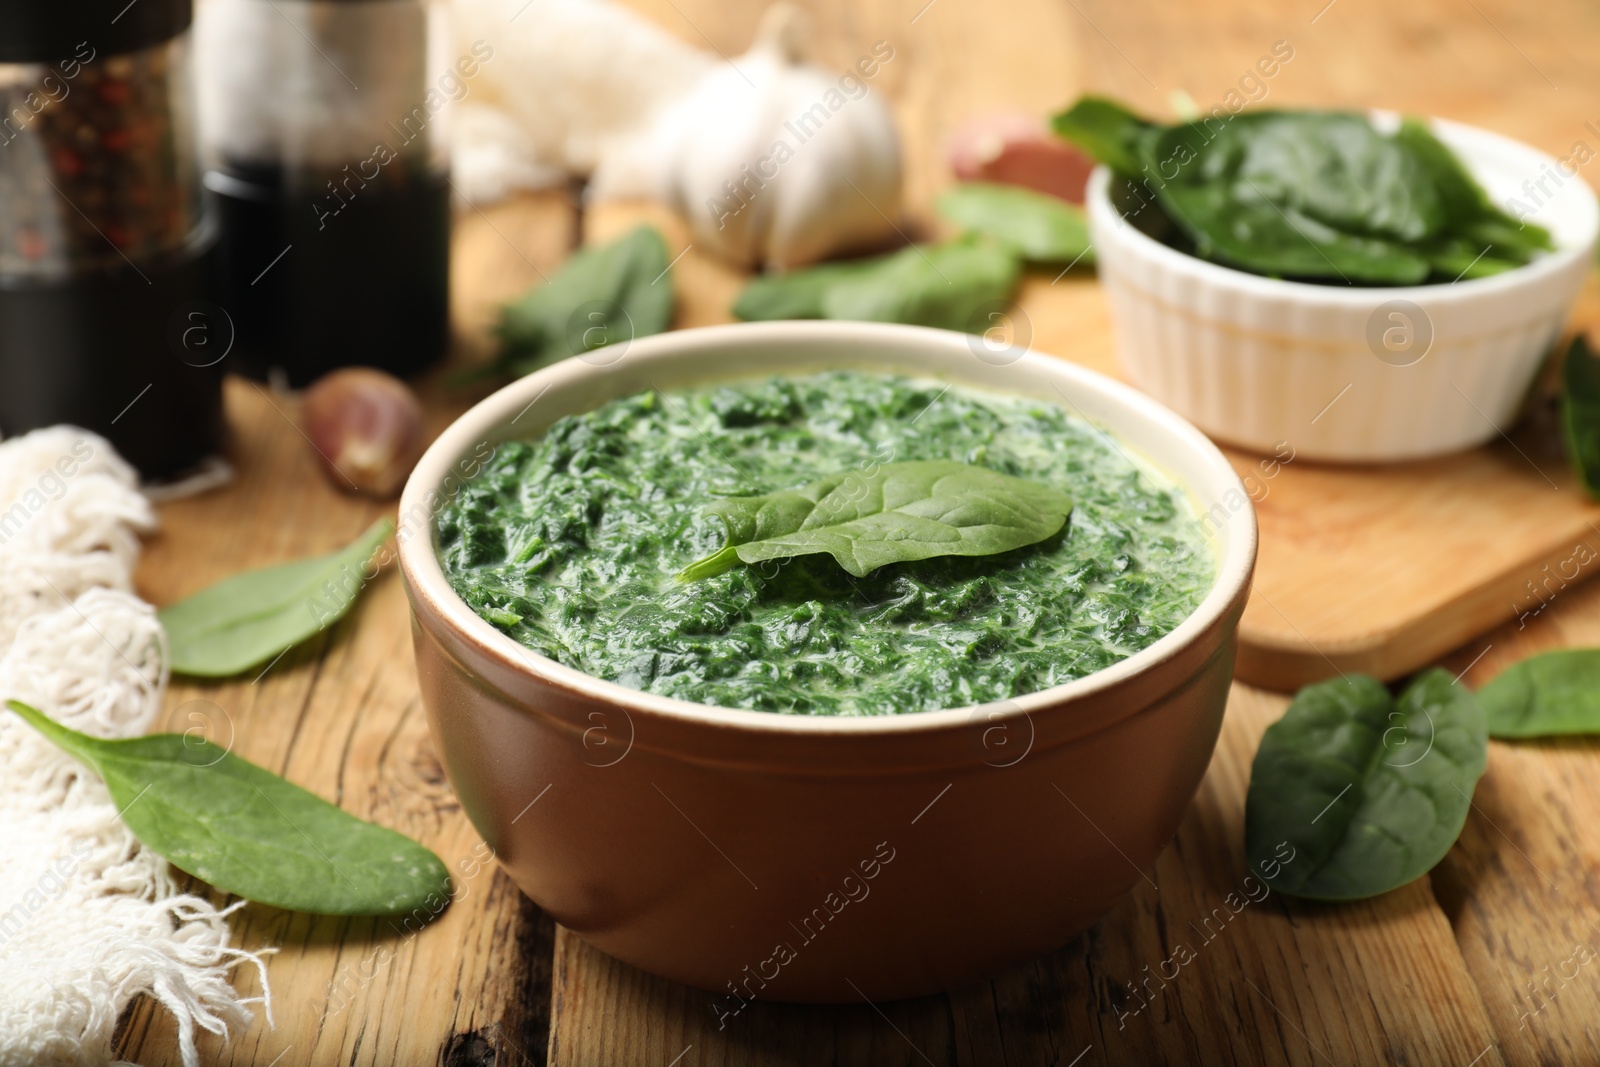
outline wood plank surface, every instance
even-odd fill
[[[707,996],[616,963],[553,925],[493,867],[450,792],[420,716],[403,594],[393,573],[381,575],[345,621],[255,678],[214,686],[173,685],[165,726],[194,726],[353,812],[417,836],[451,864],[462,892],[440,919],[417,934],[372,920],[316,920],[249,905],[232,920],[240,944],[279,948],[269,962],[276,1028],[262,1018],[230,1042],[203,1040],[205,1062],[271,1064],[1061,1064],[1173,1063],[1486,1065],[1600,1062],[1600,948],[1575,967],[1579,947],[1600,945],[1595,744],[1496,745],[1461,842],[1432,876],[1374,901],[1332,908],[1269,896],[1232,913],[1244,884],[1241,811],[1254,746],[1287,699],[1236,684],[1212,767],[1174,842],[1111,914],[1057,954],[967,990],[905,1003],[807,1007],[758,1004],[719,1032]],[[1160,114],[1177,88],[1203,104],[1218,100],[1275,40],[1291,40],[1297,56],[1270,85],[1267,103],[1397,107],[1479,123],[1564,155],[1600,109],[1585,63],[1600,43],[1600,12],[1574,0],[1529,7],[1506,0],[1124,3],[1107,0],[813,0],[816,55],[842,67],[880,38],[897,48],[874,87],[892,100],[906,140],[910,234],[937,232],[927,209],[947,178],[939,146],[961,120],[1000,107],[1047,113],[1087,88],[1110,92]],[[1277,685],[1367,656],[1388,674],[1500,621],[1500,628],[1447,658],[1474,685],[1536,647],[1600,642],[1600,589],[1564,588],[1536,616],[1522,586],[1556,553],[1594,516],[1564,483],[1546,431],[1537,425],[1470,457],[1384,472],[1290,463],[1262,498],[1261,594],[1246,615],[1246,671]],[[384,508],[341,495],[326,482],[293,424],[295,400],[234,381],[227,392],[239,481],[225,491],[166,505],[137,577],[142,595],[163,604],[231,572],[343,544]],[[570,197],[553,193],[458,215],[453,293],[460,361],[485,359],[494,305],[547,274],[581,236]],[[1014,314],[1037,348],[1113,371],[1107,307],[1090,273],[1029,276]],[[581,237],[601,241],[643,216],[661,224],[677,262],[678,326],[720,322],[742,279],[693,244],[681,223],[654,209],[612,204],[585,211]],[[630,3],[685,40],[735,55],[747,45],[761,8],[718,0],[634,0]],[[178,1063],[171,1022],[143,1001],[122,1022],[119,1054],[144,1064]],[[423,388],[434,431],[482,393]],[[1183,945],[1193,956],[1169,982],[1156,977]],[[1405,658],[1380,659],[1407,632],[1419,640]],[[1582,316],[1592,322],[1598,299],[1591,285]],[[1025,813],[1045,831],[1057,812]]]
[[[1600,855],[1600,825],[1593,816],[1600,801],[1600,739],[1570,739],[1491,744],[1488,768],[1475,793],[1473,812],[1460,840],[1431,877],[1504,1050],[1506,1062],[1514,1067],[1600,1062],[1600,896],[1596,860]],[[1540,617],[1504,625],[1458,651],[1445,663],[1476,688],[1516,661],[1556,647],[1600,647],[1600,588],[1592,585],[1563,592]]]

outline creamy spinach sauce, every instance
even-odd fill
[[[1052,403],[879,374],[836,372],[634,395],[558,421],[538,440],[505,443],[439,514],[436,535],[444,570],[454,588],[478,614],[533,651],[586,673],[648,692],[716,706],[819,715],[881,715],[966,706],[1038,691],[1095,672],[1153,643],[1193,612],[1212,582],[1215,563],[1198,523],[1178,491],[1157,483],[1099,430]],[[676,572],[725,544],[725,527],[703,509],[720,496],[764,494],[875,463],[949,458],[1054,485],[1072,496],[1076,506],[1063,532],[1039,544],[988,557],[947,557],[885,566],[858,580],[824,554],[743,567],[704,580],[680,583]]]

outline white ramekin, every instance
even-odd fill
[[[1205,261],[1167,247],[1126,223],[1108,199],[1110,172],[1101,166],[1090,179],[1087,206],[1101,280],[1110,296],[1119,360],[1134,383],[1221,441],[1267,452],[1286,443],[1305,458],[1341,461],[1392,461],[1436,455],[1478,446],[1510,427],[1541,363],[1561,332],[1594,255],[1599,214],[1591,187],[1541,152],[1497,134],[1435,119],[1432,129],[1463,159],[1497,206],[1550,229],[1558,249],[1501,275],[1449,284],[1379,288],[1305,284],[1261,277]],[[1395,122],[1394,116],[1375,112],[1378,123]]]

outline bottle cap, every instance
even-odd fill
[[[0,0],[0,61],[6,63],[42,63],[83,57],[80,52],[86,45],[97,57],[141,50],[174,38],[188,28],[192,20],[192,0],[20,0]]]

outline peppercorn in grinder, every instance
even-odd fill
[[[0,432],[7,436],[55,423],[72,423],[102,434],[149,479],[181,474],[218,448],[222,440],[221,362],[231,342],[232,328],[209,291],[215,230],[201,190],[189,62],[190,0],[86,0],[49,4],[28,0],[0,0],[0,258]]]

